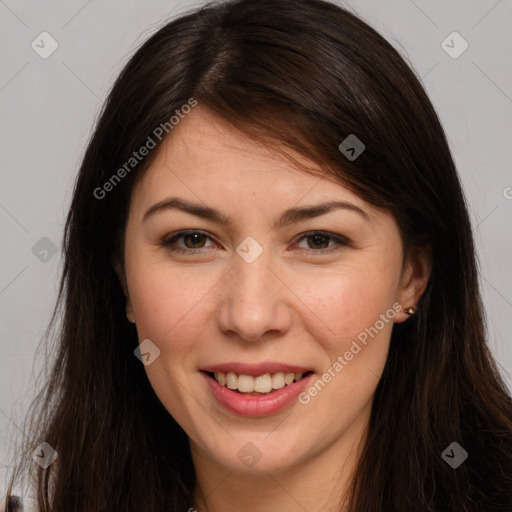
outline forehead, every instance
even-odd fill
[[[345,187],[321,166],[299,154],[289,151],[297,165],[276,150],[253,140],[233,127],[228,122],[205,109],[198,107],[180,121],[161,144],[153,161],[136,187],[134,194],[140,198],[146,196],[159,197],[172,189],[174,196],[177,189],[198,200],[222,193],[226,202],[235,201],[239,198],[264,194],[262,199],[274,197],[303,199],[327,198],[335,195],[362,204],[366,203],[358,195]]]

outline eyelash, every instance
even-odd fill
[[[304,233],[295,243],[299,243],[306,238],[319,235],[330,240],[335,241],[338,245],[329,249],[302,249],[310,253],[315,253],[315,255],[324,255],[333,253],[341,249],[341,247],[350,245],[349,240],[344,237],[321,231],[312,231]],[[205,248],[189,249],[178,248],[175,244],[177,240],[184,237],[184,236],[196,234],[212,239],[207,233],[200,230],[188,230],[186,231],[181,231],[169,238],[163,238],[159,245],[170,251],[182,254],[200,253]]]

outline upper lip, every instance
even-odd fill
[[[286,373],[305,373],[312,370],[311,369],[295,365],[277,362],[246,363],[240,362],[227,362],[225,363],[215,364],[206,366],[200,369],[206,372],[223,372],[225,373],[230,372],[253,376],[257,376],[269,373],[277,373],[281,372]]]

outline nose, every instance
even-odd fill
[[[267,251],[263,252],[255,261],[249,263],[236,254],[232,269],[223,280],[222,298],[218,312],[219,327],[226,336],[241,338],[245,341],[255,342],[266,339],[270,336],[280,336],[284,334],[290,329],[292,317],[291,304],[290,300],[293,294],[287,285],[281,270],[281,276],[277,265],[273,265]]]

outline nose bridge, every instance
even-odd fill
[[[220,327],[225,332],[234,331],[242,338],[249,341],[256,341],[269,331],[276,331],[283,332],[288,329],[290,320],[290,313],[286,303],[285,287],[275,274],[276,265],[272,260],[272,255],[270,251],[260,249],[250,241],[246,244],[242,243],[238,248],[223,297],[220,315]]]

